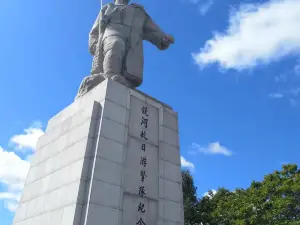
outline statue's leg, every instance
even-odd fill
[[[126,44],[123,38],[118,36],[112,36],[104,39],[103,44],[103,53],[104,57],[103,66],[104,75],[109,78],[113,80],[131,88],[132,88],[132,86],[130,82],[126,79],[123,73],[123,67],[124,59],[126,51]]]
[[[112,36],[104,39],[103,44],[103,53],[104,57],[103,66],[103,70],[106,76],[122,75],[123,59],[125,55],[125,51],[126,47],[125,41],[121,37],[117,36]]]

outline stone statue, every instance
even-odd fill
[[[109,3],[102,8],[93,26],[89,36],[89,51],[94,56],[91,74],[83,80],[79,89],[77,97],[81,96],[102,82],[105,78],[109,78],[122,84],[130,88],[135,88],[142,84],[143,78],[143,40],[146,40],[157,46],[158,49],[163,50],[167,49],[170,45],[174,43],[174,38],[170,35],[165,34],[153,21],[142,6],[134,3],[129,4],[129,0],[114,0],[114,3]]]

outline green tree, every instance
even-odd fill
[[[300,170],[298,170],[297,166],[289,164],[282,167],[282,171],[276,171],[272,174],[266,175],[262,182],[257,182],[253,181],[251,185],[248,189],[237,189],[232,192],[221,187],[216,193],[210,192],[209,196],[204,197],[196,203],[197,215],[196,217],[202,220],[203,224],[216,225],[300,225]]]
[[[184,213],[184,217],[185,225],[194,225],[198,224],[197,219],[198,218],[196,208],[197,210],[196,204],[197,206],[197,196],[196,192],[197,190],[194,184],[193,178],[188,170],[184,170],[183,172],[182,170],[182,183],[183,193]]]

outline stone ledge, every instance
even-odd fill
[[[135,89],[133,90],[131,90],[131,94],[135,92],[137,92],[139,94],[144,95],[142,96],[146,97],[146,102],[147,100],[147,98],[154,101],[159,103],[160,104],[164,107],[169,109],[172,110],[172,107],[158,100],[153,97],[152,97],[149,95],[139,90]]]

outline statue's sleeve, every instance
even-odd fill
[[[161,50],[167,49],[165,48],[168,46],[163,45],[163,41],[162,40],[166,35],[160,28],[152,19],[147,13],[146,16],[147,17],[145,22],[143,35],[143,39],[148,41],[155,45]]]

